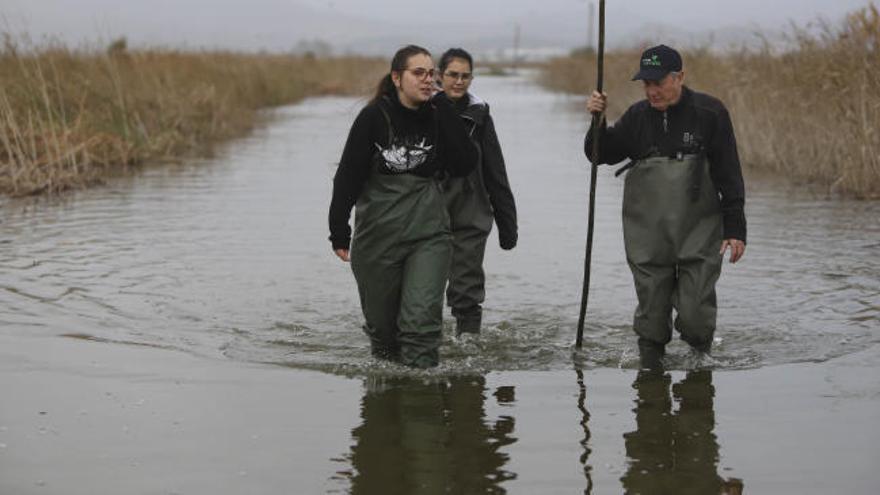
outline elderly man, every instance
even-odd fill
[[[684,341],[701,354],[710,351],[716,324],[716,285],[725,251],[730,251],[729,262],[736,263],[745,252],[746,226],[744,211],[744,185],[731,121],[725,106],[717,99],[684,86],[685,75],[680,54],[668,46],[660,45],[648,49],[642,54],[639,71],[632,79],[643,81],[646,99],[633,104],[613,126],[607,127],[603,121],[599,129],[599,163],[614,164],[628,158],[623,201],[623,223],[626,254],[633,275],[638,301],[633,326],[638,338],[642,367],[660,367],[665,346],[672,338],[672,309],[676,311],[674,326]],[[604,112],[608,97],[595,91],[588,100],[587,109],[591,112]],[[593,131],[585,139],[585,154],[592,159]]]

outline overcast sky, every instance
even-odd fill
[[[50,36],[72,44],[99,43],[124,35],[132,45],[157,45],[177,47],[217,47],[247,50],[263,49],[287,51],[301,40],[324,40],[340,51],[386,52],[389,48],[412,42],[432,47],[458,44],[487,50],[512,45],[514,26],[519,25],[523,48],[561,47],[566,49],[586,43],[589,0],[454,0],[418,2],[407,0],[59,0],[0,0],[0,13],[5,30],[18,34],[25,32],[37,40]],[[648,41],[689,40],[704,41],[710,32],[715,44],[736,42],[758,29],[769,31],[784,28],[790,21],[803,24],[821,17],[837,23],[848,12],[869,4],[864,0],[607,0],[607,44],[612,47]]]

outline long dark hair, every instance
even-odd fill
[[[469,68],[473,71],[473,58],[467,51],[461,48],[449,48],[441,57],[439,67],[441,73],[445,72],[446,69],[453,59],[458,58],[465,60],[469,64]]]
[[[431,57],[430,52],[423,47],[411,44],[401,48],[397,51],[392,59],[389,73],[384,76],[378,84],[374,95],[369,103],[376,103],[385,95],[395,94],[396,90],[391,75],[392,72],[402,72],[407,68],[407,64],[410,57],[421,54]]]

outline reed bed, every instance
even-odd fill
[[[128,51],[124,42],[116,42],[106,51],[68,49],[63,46],[23,47],[8,39],[0,51],[0,193],[15,196],[55,192],[99,182],[108,176],[147,162],[172,160],[208,152],[215,142],[244,134],[254,126],[262,108],[292,103],[311,95],[367,93],[386,67],[384,60],[354,57],[320,58],[303,56],[162,50]]]
[[[743,164],[752,169],[769,170],[802,182],[817,184],[831,193],[866,199],[880,198],[880,18],[877,7],[873,3],[848,15],[840,27],[822,23],[810,29],[793,27],[787,36],[792,48],[780,52],[765,41],[763,48],[716,53],[703,49],[683,52],[687,85],[720,97],[728,107],[733,120]],[[629,104],[643,97],[640,84],[628,80],[637,68],[640,50],[609,52],[605,60],[605,85],[609,98],[608,119],[618,118]],[[595,84],[595,55],[585,54],[552,60],[543,69],[540,80],[546,87],[563,92],[587,94]]]

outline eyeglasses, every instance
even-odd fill
[[[473,74],[469,72],[464,72],[448,71],[443,74],[444,76],[456,81],[468,82],[473,78]]]
[[[418,79],[423,81],[429,78],[432,79],[435,77],[436,73],[435,69],[428,69],[420,67],[413,69],[404,69],[410,72]]]

